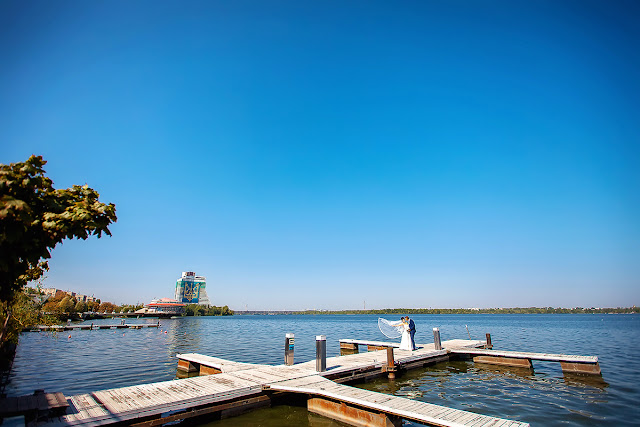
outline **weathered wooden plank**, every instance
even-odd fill
[[[220,358],[194,353],[189,353],[185,354],[178,354],[176,357],[180,360],[197,363],[198,364],[218,369],[222,372],[232,372],[238,370],[250,369],[262,366],[262,365],[232,361]]]
[[[601,375],[601,371],[598,361],[594,364],[578,363],[560,362],[563,372],[587,374]]]
[[[505,366],[517,367],[527,369],[533,369],[531,359],[525,358],[500,357],[486,356],[477,356],[472,358],[475,363],[481,363],[498,365]]]
[[[344,386],[328,380],[324,376],[347,375],[351,372],[360,375],[364,372],[376,371],[386,364],[386,350],[374,352],[327,358],[327,372],[315,373],[315,361],[291,366],[280,365],[274,366],[247,364],[192,353],[179,356],[179,360],[202,364],[207,364],[223,372],[218,374],[101,391],[94,393],[93,405],[87,400],[76,414],[68,414],[65,422],[80,425],[92,425],[109,424],[116,420],[121,423],[138,418],[228,401],[235,398],[261,394],[263,387],[273,390],[294,390],[341,400],[354,405],[402,416],[422,422],[425,417],[439,416],[439,422],[449,423],[446,418],[492,423],[498,419],[485,416],[371,391]],[[444,350],[437,351],[427,344],[415,351],[393,350],[398,365],[436,360],[447,355],[447,349],[471,347],[483,345],[485,341],[461,340],[443,341]]]
[[[324,389],[317,387],[298,387],[287,385],[287,381],[282,383],[271,384],[270,388],[274,390],[289,391],[321,396],[347,403],[397,416],[434,424],[449,426],[460,425],[459,420],[487,423],[496,419],[496,418],[450,408],[439,407],[435,405],[422,402],[417,402],[396,396],[389,399],[386,395],[378,401],[372,397],[382,394],[366,390],[356,390],[352,387],[336,384],[332,386],[327,385]],[[516,422],[515,426],[528,426],[528,424]]]
[[[546,361],[578,363],[590,363],[594,364],[598,362],[598,356],[592,356],[571,355],[561,354],[538,353],[528,352],[508,351],[500,350],[476,349],[468,349],[450,349],[451,353],[459,354],[476,355],[499,357],[505,357]]]
[[[375,346],[380,347],[399,347],[400,344],[396,342],[387,342],[368,340],[344,339],[340,339],[339,342],[341,344],[365,345],[375,347]]]

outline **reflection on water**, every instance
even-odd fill
[[[502,375],[511,375],[518,376],[524,379],[530,379],[534,372],[534,370],[528,368],[497,365],[488,364],[482,363],[473,363],[473,367],[479,371],[484,371],[491,372]]]
[[[639,416],[640,387],[638,383],[640,344],[640,316],[569,315],[416,315],[417,330],[416,339],[419,343],[432,341],[431,327],[440,327],[442,339],[467,338],[467,324],[473,339],[483,339],[486,332],[491,332],[495,349],[591,355],[598,355],[604,378],[563,374],[558,363],[534,362],[534,371],[462,361],[438,364],[424,369],[409,371],[392,383],[382,378],[359,386],[369,389],[488,415],[524,421],[539,426],[559,425],[580,426],[603,425],[635,425]],[[162,320],[159,329],[73,331],[55,336],[45,333],[26,333],[22,335],[6,394],[11,396],[30,394],[37,388],[70,395],[104,389],[172,379],[176,377],[177,353],[200,353],[241,362],[272,364],[283,364],[285,333],[295,332],[295,363],[304,362],[315,358],[315,335],[327,335],[327,357],[340,355],[339,338],[386,340],[377,329],[377,316],[357,315],[332,316],[248,316],[184,318]],[[216,422],[211,426],[336,426],[341,424],[308,413],[303,407],[279,406]],[[127,319],[128,323],[155,323],[157,319]],[[120,322],[116,320],[93,321],[111,324]]]
[[[235,427],[240,426],[249,427],[343,427],[347,425],[309,412],[308,412],[304,406],[295,406],[281,405],[248,413],[231,418],[213,421],[203,425],[209,427]]]
[[[604,380],[602,376],[595,375],[591,375],[575,373],[563,373],[563,378],[567,386],[576,387],[585,387],[583,388],[591,387],[598,388],[603,390],[610,385]]]

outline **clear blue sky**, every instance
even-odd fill
[[[49,162],[46,169],[57,188],[87,183],[117,207],[118,222],[112,226],[113,238],[71,241],[55,249],[45,286],[74,290],[118,303],[147,302],[154,297],[171,296],[180,271],[191,270],[207,277],[212,303],[238,309],[344,309],[392,307],[629,306],[640,303],[640,5],[637,1],[423,1],[409,2],[341,1],[4,1],[0,5],[0,162],[7,164],[39,153]]]

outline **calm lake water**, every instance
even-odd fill
[[[489,367],[468,362],[441,363],[428,368],[411,371],[393,382],[382,379],[358,385],[363,388],[470,411],[527,422],[539,426],[638,425],[640,400],[640,315],[489,315],[416,315],[416,342],[433,342],[432,327],[440,327],[442,339],[468,338],[466,324],[473,339],[483,339],[486,332],[491,333],[495,349],[574,354],[599,356],[603,377],[597,378],[564,376],[558,363],[534,362],[535,373],[518,369]],[[176,374],[176,353],[196,352],[243,362],[283,364],[284,333],[295,332],[295,362],[303,362],[315,358],[315,335],[327,335],[327,356],[339,355],[339,338],[387,340],[377,329],[377,315],[341,315],[301,316],[279,315],[272,316],[195,317],[163,320],[159,329],[78,331],[56,335],[35,332],[22,334],[6,394],[11,396],[32,393],[36,388],[69,395],[97,390],[174,379]],[[208,424],[212,427],[249,426],[337,426],[343,425],[309,413],[302,407],[279,406]],[[128,319],[128,323],[156,323],[155,319]],[[120,323],[117,319],[99,321],[93,323]],[[418,425],[406,422],[406,426]]]

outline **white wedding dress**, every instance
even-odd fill
[[[415,350],[412,345],[411,339],[409,331],[409,325],[405,323],[403,323],[403,329],[402,333],[400,346],[399,349],[402,350],[408,350],[410,351]]]

